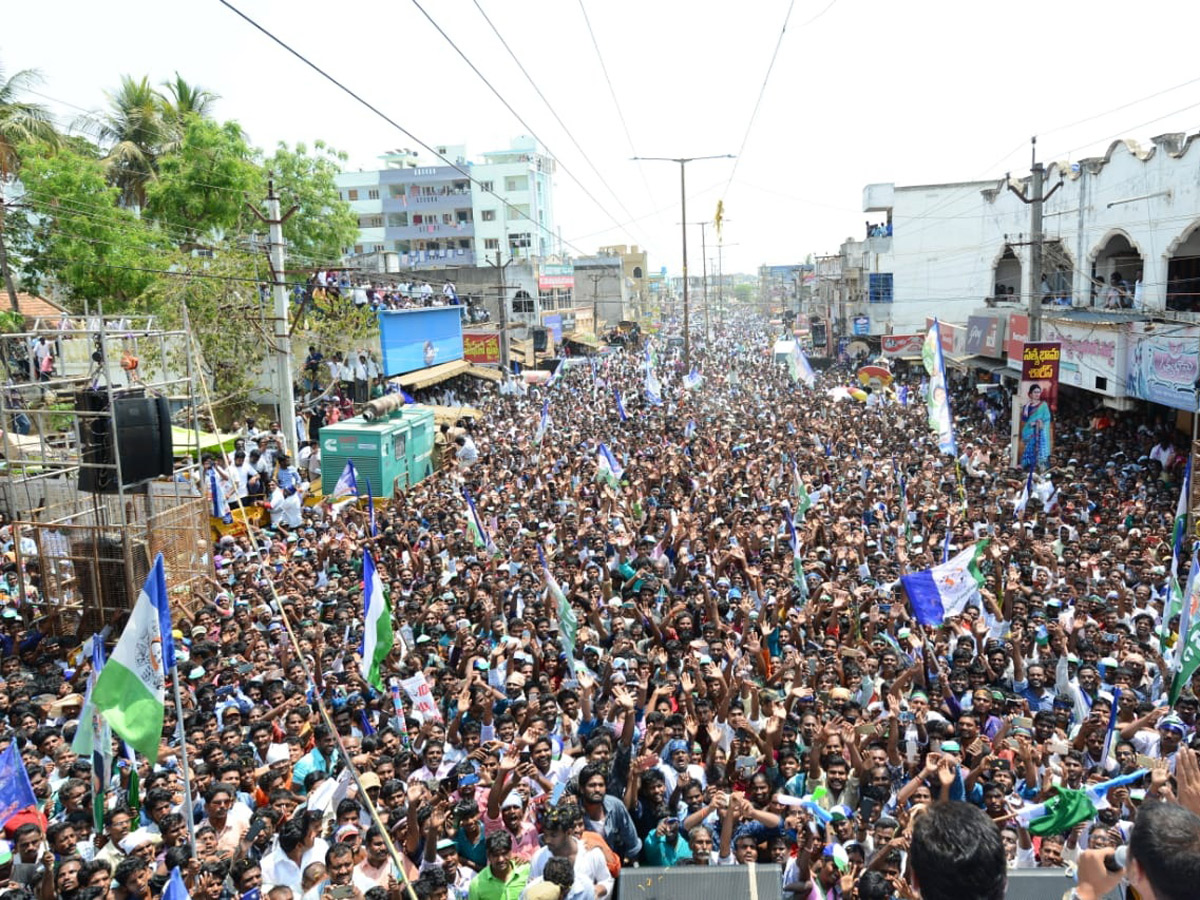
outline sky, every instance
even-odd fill
[[[1103,153],[1113,140],[1200,129],[1200,76],[1194,66],[1194,36],[1200,28],[1200,4],[1094,2],[1083,10],[1031,1],[894,3],[875,0],[744,0],[739,5],[699,0],[442,0],[331,3],[309,0],[230,0],[233,4],[427,144],[466,144],[470,155],[506,147],[514,136],[533,133],[557,159],[555,214],[568,254],[593,253],[600,245],[637,244],[649,250],[651,269],[681,270],[680,166],[671,163],[630,161],[630,157],[738,154],[737,160],[696,161],[687,166],[687,221],[712,221],[718,200],[725,201],[724,271],[734,273],[835,252],[843,239],[863,236],[862,189],[868,183],[920,184],[972,180],[1028,171],[1030,135],[1037,135],[1042,160],[1074,160]],[[257,146],[321,139],[349,154],[349,168],[376,168],[379,153],[415,142],[314,72],[216,0],[124,0],[116,5],[66,1],[6,4],[0,59],[5,72],[37,68],[44,79],[34,96],[68,123],[81,109],[97,109],[123,73],[164,81],[175,73],[220,95],[216,116],[239,121]],[[422,6],[504,98],[499,100],[422,13]],[[688,228],[691,273],[701,268],[701,228]],[[537,85],[540,97],[485,20],[482,9]],[[708,257],[716,259],[714,229],[708,228]]]

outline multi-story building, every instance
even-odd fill
[[[475,183],[472,187],[476,232],[476,251],[480,258],[494,259],[496,251],[500,251],[502,260],[544,258],[556,252],[552,177],[556,167],[554,159],[544,152],[533,138],[523,136],[513,139],[510,149],[486,152],[482,155],[484,162],[472,165],[471,170]]]
[[[553,159],[540,150],[533,138],[515,138],[510,149],[485,153],[481,163],[470,163],[465,146],[437,145],[438,154],[455,164],[422,165],[418,152],[402,148],[382,155],[383,169],[342,173],[336,178],[339,191],[358,217],[359,235],[354,246],[346,249],[348,258],[373,256],[384,260],[384,271],[419,269],[454,269],[476,265],[500,252],[502,260],[526,260],[549,255],[553,249]]]
[[[620,257],[630,304],[630,316],[636,319],[645,317],[649,304],[650,297],[649,286],[648,253],[637,246],[615,245],[600,248],[598,255]]]

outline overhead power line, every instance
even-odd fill
[[[607,181],[545,95],[487,14],[478,0],[472,0],[475,6],[496,37],[567,136],[587,164],[619,205],[627,220],[621,227],[638,221],[649,216],[636,217],[632,213]]]
[[[593,29],[583,0],[579,0],[580,9],[618,117],[628,144],[631,157],[638,157],[631,133],[613,85],[597,39]],[[654,195],[642,165],[639,161],[638,166],[640,175],[648,197],[654,202]]]
[[[421,4],[418,0],[411,1],[429,22],[504,106],[521,124],[546,150],[549,155],[555,158],[565,173],[585,194],[605,216],[612,220],[618,229],[625,230],[625,226],[607,210],[604,206],[568,167],[561,157],[553,153],[547,142],[540,137],[533,128],[516,110]],[[631,240],[637,240],[632,234],[626,231]],[[623,210],[629,215],[628,210],[621,204]],[[611,194],[613,190],[605,184]]]
[[[558,238],[551,229],[522,211],[504,197],[474,177],[469,170],[452,161],[433,146],[420,138],[331,74],[236,7],[228,0],[216,0],[222,5],[348,96],[455,171],[470,183],[475,185],[483,192],[495,197],[499,203],[515,217],[528,221],[540,231],[554,239]],[[576,254],[586,255],[585,251],[568,244]]]

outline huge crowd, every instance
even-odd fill
[[[1174,518],[1187,453],[1174,447],[1173,422],[1060,403],[1052,463],[1022,513],[1013,510],[1026,476],[1007,467],[1007,398],[957,376],[950,385],[961,458],[939,454],[920,401],[922,373],[900,374],[906,390],[835,402],[827,390],[852,378],[853,368],[837,363],[808,388],[771,357],[772,336],[749,319],[712,341],[695,340],[692,373],[673,348],[651,354],[663,397],[654,405],[643,390],[648,354],[636,347],[569,366],[548,385],[468,396],[479,410],[431,477],[370,515],[353,504],[311,506],[215,547],[212,595],[193,616],[175,621],[184,721],[168,706],[160,758],[119,763],[103,797],[103,829],[94,830],[91,762],[71,750],[90,664],[79,639],[43,636],[13,605],[1,617],[0,711],[20,748],[38,803],[6,821],[0,900],[150,900],[178,866],[194,900],[396,900],[411,889],[419,900],[575,900],[610,897],[629,866],[767,866],[776,869],[785,898],[1002,897],[1007,869],[1078,866],[1081,898],[1094,886],[1097,854],[1128,846],[1145,897],[1189,897],[1163,879],[1200,876],[1200,780],[1195,683],[1167,705],[1178,619],[1166,617]],[[987,539],[976,600],[939,627],[918,624],[898,580]],[[395,638],[379,690],[360,673],[363,550],[369,549],[388,592]],[[1146,775],[1097,797],[1092,813],[1063,831],[1031,835],[1021,808],[1143,768]],[[1150,861],[1143,824],[1163,812],[1184,837]],[[420,717],[398,681],[423,674],[436,710]],[[961,872],[963,836],[970,836],[985,862]],[[179,733],[187,741],[192,803],[184,802]],[[481,530],[469,520],[465,496],[473,498]],[[796,472],[812,505],[802,514]],[[602,443],[616,464],[597,465]],[[1105,747],[1115,699],[1115,738]]]

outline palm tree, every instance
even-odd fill
[[[20,165],[19,148],[26,143],[41,142],[56,147],[60,141],[50,113],[43,106],[20,99],[22,93],[41,80],[36,70],[21,70],[6,80],[0,66],[0,271],[12,310],[18,310],[18,300],[8,261],[4,235],[5,204],[4,189],[7,183],[17,175]]]
[[[146,184],[155,177],[157,158],[164,142],[165,130],[161,112],[161,97],[146,77],[138,79],[125,75],[116,91],[106,92],[110,106],[106,112],[85,116],[78,121],[77,126],[94,135],[106,152],[104,161],[108,167],[110,179],[120,188],[125,205],[140,207],[144,205]]]
[[[159,92],[160,115],[166,132],[164,150],[174,149],[182,139],[187,120],[192,116],[208,118],[219,95],[198,86],[190,84],[176,71],[174,80],[162,83],[166,92]]]

